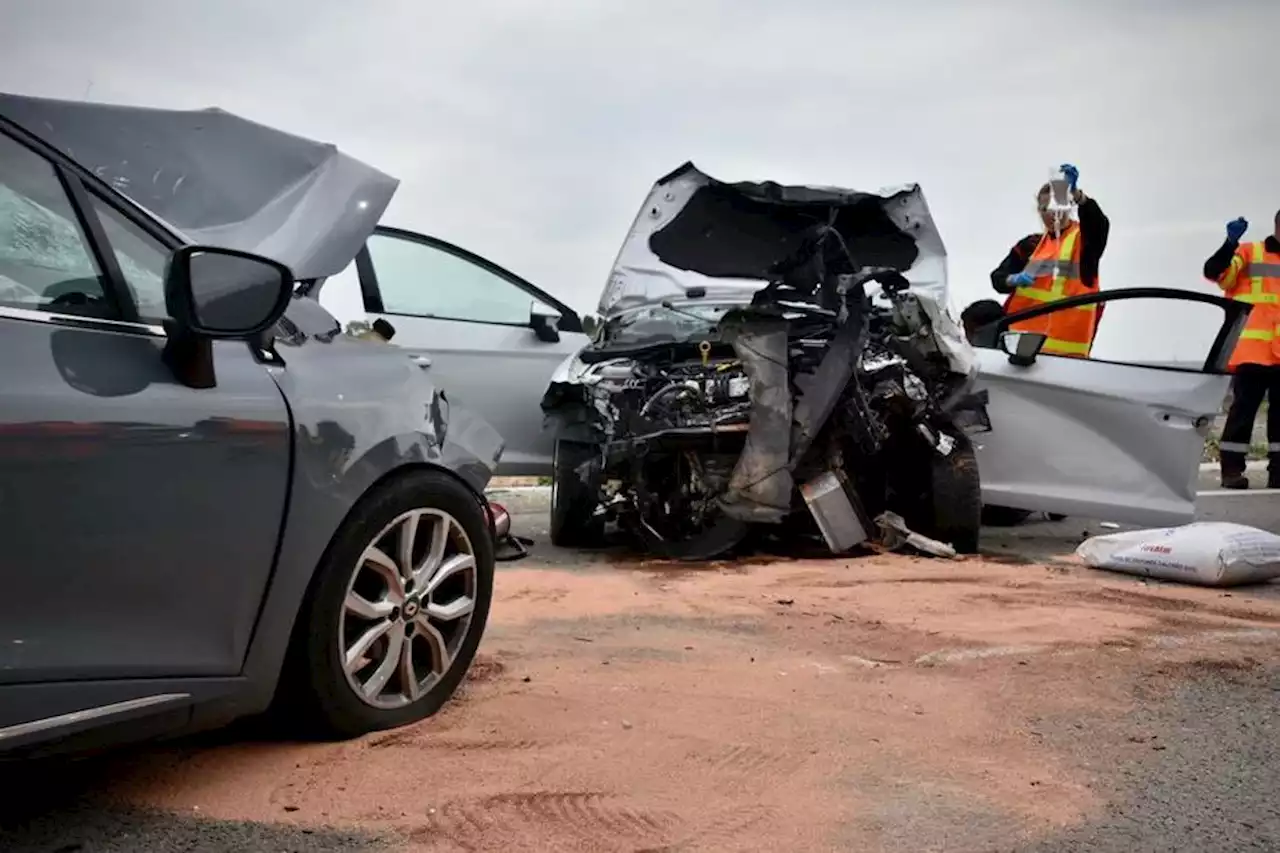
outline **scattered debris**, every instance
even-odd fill
[[[928,555],[946,558],[956,558],[958,554],[955,548],[950,545],[917,533],[909,529],[902,517],[894,513],[886,511],[875,519],[882,532],[882,540],[885,547],[890,550],[897,550],[906,545]]]
[[[1198,522],[1178,527],[1139,530],[1096,536],[1082,543],[1075,551],[1088,567],[1117,571],[1134,575],[1212,587],[1222,587],[1264,582],[1280,576],[1280,536],[1253,527],[1227,522]]]
[[[486,504],[495,548],[495,560],[503,562],[518,560],[528,556],[528,546],[533,545],[533,539],[514,535],[511,531],[511,516],[506,507],[499,503],[491,501]]]

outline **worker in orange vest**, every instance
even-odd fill
[[[1110,224],[1097,202],[1078,188],[1079,170],[1070,163],[1061,166],[1079,217],[1077,222],[1070,214],[1050,209],[1051,189],[1049,184],[1042,185],[1037,196],[1038,210],[1045,228],[1044,232],[1030,235],[1019,241],[991,274],[992,284],[996,291],[1007,295],[1003,312],[1010,315],[1066,298],[1093,292],[1099,287],[1098,273],[1100,261],[1106,247]],[[1088,358],[1103,310],[1099,304],[1060,311],[1012,324],[1010,330],[1042,333],[1048,337],[1042,352],[1053,355]]]
[[[1242,217],[1226,225],[1227,240],[1204,264],[1203,275],[1220,286],[1227,297],[1253,305],[1246,325],[1230,358],[1228,369],[1235,374],[1232,381],[1232,400],[1220,442],[1220,462],[1222,487],[1247,490],[1246,457],[1250,447],[1254,421],[1264,397],[1269,401],[1267,423],[1269,450],[1268,488],[1280,488],[1280,392],[1280,341],[1276,338],[1280,323],[1280,214],[1278,210],[1274,222],[1274,233],[1261,241],[1240,243],[1249,223]]]

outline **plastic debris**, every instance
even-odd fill
[[[875,519],[882,533],[882,543],[888,550],[897,550],[904,546],[909,546],[927,555],[953,559],[958,556],[957,551],[950,544],[941,542],[910,530],[902,517],[894,513],[885,511]]]
[[[1211,587],[1224,587],[1264,582],[1280,576],[1280,536],[1254,527],[1227,522],[1198,522],[1178,527],[1137,530],[1096,536],[1084,541],[1075,552],[1088,566],[1139,576]]]

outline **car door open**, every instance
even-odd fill
[[[1162,288],[1137,288],[1101,292],[1067,299],[1004,318],[995,330],[1005,349],[978,348],[979,388],[987,391],[992,431],[976,437],[985,504],[1143,525],[1175,525],[1194,520],[1198,468],[1205,438],[1222,405],[1230,379],[1224,367],[1248,316],[1248,305],[1204,293]],[[1223,317],[1203,362],[1193,367],[1125,363],[1048,355],[1036,352],[1036,336],[1004,335],[1011,323],[1081,306],[1141,299],[1197,303],[1221,309]],[[1160,331],[1155,323],[1133,333]]]

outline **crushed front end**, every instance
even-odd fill
[[[698,559],[725,553],[754,529],[787,538],[818,536],[831,551],[844,552],[873,538],[877,520],[889,512],[921,532],[968,550],[975,549],[981,500],[976,465],[966,432],[986,428],[983,402],[970,392],[976,369],[967,343],[934,290],[915,288],[905,274],[919,257],[914,238],[892,221],[893,197],[769,185],[722,185],[688,168],[660,182],[654,193],[677,207],[660,227],[647,229],[648,266],[620,264],[603,301],[623,306],[607,316],[595,341],[557,372],[542,404],[558,433],[551,531],[560,544],[581,544],[611,518],[634,533],[650,551],[673,558]],[[658,283],[658,298],[645,300],[624,286],[628,275]],[[774,248],[772,254],[751,243],[737,263],[731,247],[744,245],[744,232]],[[662,218],[653,194],[636,223]],[[711,235],[702,246],[671,233]],[[621,258],[635,248],[635,227]]]

